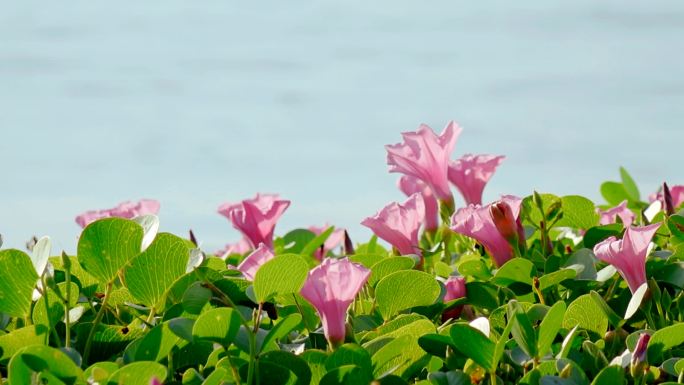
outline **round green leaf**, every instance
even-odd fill
[[[192,333],[194,339],[203,339],[219,343],[224,346],[228,346],[232,343],[236,336],[240,327],[241,322],[239,314],[234,309],[223,307],[213,309],[204,313],[198,318],[193,326]]]
[[[8,368],[8,379],[10,384],[17,385],[27,385],[32,384],[32,376],[36,373],[46,374],[50,377],[54,378],[66,384],[85,384],[84,372],[64,353],[59,350],[47,346],[37,345],[21,348],[11,359]]]
[[[268,346],[269,343],[285,336],[297,326],[302,320],[302,316],[298,313],[294,313],[287,316],[278,322],[268,333],[264,339],[261,345],[263,347]]]
[[[379,310],[384,319],[388,319],[395,315],[399,312],[406,309],[418,306],[427,306],[433,304],[439,296],[441,291],[440,285],[436,281],[433,276],[424,272],[415,270],[407,270],[392,273],[385,277],[377,284],[376,291],[376,299]]]
[[[162,383],[164,382],[167,376],[167,371],[166,367],[156,362],[138,361],[127,365],[114,372],[109,378],[106,385],[149,385],[154,377]]]
[[[359,367],[370,376],[372,372],[372,365],[371,358],[367,350],[358,345],[349,343],[337,348],[327,359],[325,363],[325,367],[329,371],[345,365],[355,365]]]
[[[307,276],[309,269],[307,262],[300,256],[293,254],[283,254],[269,261],[260,267],[255,276],[254,283],[254,292],[258,301],[262,303],[276,295],[280,295],[296,293],[301,289]]]
[[[539,327],[538,350],[538,354],[541,358],[549,351],[556,336],[562,325],[566,308],[565,302],[559,301],[550,308],[541,322]]]
[[[608,325],[608,319],[602,309],[594,300],[590,294],[585,294],[574,300],[568,307],[565,313],[563,324],[563,328],[570,329],[576,326],[597,334],[602,336],[606,333]]]
[[[494,370],[494,364],[495,344],[480,331],[467,324],[453,324],[450,330],[451,337],[456,348],[462,353],[475,362],[487,371],[490,372]]]
[[[492,282],[498,285],[507,286],[517,282],[524,283],[531,286],[533,277],[537,274],[537,269],[531,261],[523,258],[513,258],[505,263],[496,273],[492,279]]]
[[[133,258],[125,269],[124,274],[126,286],[133,297],[150,308],[157,305],[175,281],[185,274],[187,264],[189,256],[189,250],[184,240],[174,235],[167,233],[160,233],[143,253]]]
[[[334,369],[326,373],[320,381],[320,385],[355,385],[368,383],[369,379],[362,369],[354,365],[346,365]]]
[[[678,323],[659,330],[652,334],[648,344],[647,351],[648,362],[653,365],[660,362],[665,352],[684,343],[684,323]]]
[[[0,251],[0,271],[5,272],[4,276],[0,280],[0,308],[2,312],[11,316],[20,317],[26,317],[29,313],[32,300],[32,294],[38,277],[30,257],[21,251],[13,249],[9,249]]]
[[[0,335],[0,364],[4,364],[20,349],[27,346],[44,344],[47,337],[48,328],[43,325],[32,325],[14,330],[8,334]]]
[[[142,339],[137,345],[135,351],[135,361],[158,361],[167,357],[174,347],[184,345],[185,341],[183,340],[173,332],[169,326],[169,320],[151,329]]]
[[[584,197],[575,195],[570,195],[561,197],[563,213],[563,217],[557,222],[555,226],[576,228],[581,229],[588,229],[598,224],[599,220],[599,215],[596,211],[594,203],[590,200]]]
[[[259,359],[260,363],[265,362],[281,365],[289,369],[296,377],[295,385],[309,385],[311,382],[312,373],[306,361],[290,352],[282,351],[271,351],[260,355]]]
[[[48,290],[48,305],[49,313],[46,308],[45,297],[44,295],[38,300],[34,306],[32,317],[33,323],[47,325],[53,327],[64,318],[65,314],[64,305],[56,293],[52,290]],[[74,307],[77,303],[79,295],[79,288],[75,283],[71,282],[70,287],[70,293],[69,304],[70,308]],[[62,296],[66,297],[66,283],[63,282],[58,284],[57,286]]]
[[[140,253],[143,236],[143,230],[141,226],[130,220],[119,218],[106,218],[94,222],[87,226],[81,234],[78,245],[78,261],[88,273],[103,282],[110,282],[116,277],[119,270]]]
[[[414,259],[407,257],[391,257],[379,261],[371,267],[371,274],[368,281],[369,285],[374,286],[382,279],[388,275],[394,272],[411,269],[415,264]]]

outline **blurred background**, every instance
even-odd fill
[[[53,237],[53,250],[75,251],[79,229],[73,218],[84,210],[109,208],[122,201],[149,198],[161,200],[161,230],[183,235],[191,228],[209,252],[240,237],[227,220],[215,212],[220,203],[251,197],[258,191],[279,193],[293,202],[275,232],[327,222],[350,229],[352,238],[360,242],[371,234],[358,223],[392,200],[405,199],[395,186],[399,175],[387,173],[384,145],[400,141],[400,132],[415,130],[422,121],[439,131],[453,118],[464,127],[453,157],[468,153],[506,154],[507,158],[484,192],[486,201],[506,192],[523,196],[537,191],[586,195],[600,204],[599,183],[618,178],[621,164],[631,172],[646,196],[663,182],[684,183],[681,166],[684,126],[684,1],[629,2],[588,0],[568,2],[531,1],[337,2],[272,1],[252,2],[202,1],[115,2],[76,0],[67,3],[0,0],[0,229],[7,247],[22,247],[32,235]]]

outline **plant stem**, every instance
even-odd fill
[[[497,381],[496,380],[496,372],[490,372],[490,381],[491,385],[496,385]]]
[[[70,311],[71,279],[70,266],[68,263],[65,267],[66,296],[66,297],[63,303],[65,310],[65,345],[68,349],[71,344],[70,316],[69,311]]]
[[[255,319],[254,324],[253,333],[255,333],[256,334],[259,329],[260,323],[263,307],[263,303],[260,302],[258,306],[258,308]]]
[[[83,363],[87,365],[92,345],[93,339],[97,328],[99,325],[104,315],[108,299],[109,299],[111,291],[113,284],[111,282],[107,284],[104,297],[102,301],[101,306],[93,322],[85,345],[83,357]]]

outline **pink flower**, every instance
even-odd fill
[[[674,185],[669,187],[670,193],[672,200],[672,205],[674,209],[678,208],[684,201],[684,185]],[[652,202],[658,200],[662,203],[663,207],[666,207],[663,191],[661,191],[654,193],[649,196],[649,201]]]
[[[649,245],[653,237],[661,224],[656,223],[647,226],[639,227],[627,227],[623,239],[619,240],[612,236],[599,243],[594,246],[594,252],[597,258],[614,266],[626,281],[633,294],[640,286],[646,282],[645,264]]]
[[[321,320],[326,338],[334,346],[341,344],[345,337],[345,322],[347,310],[354,299],[366,282],[370,274],[370,270],[359,264],[350,262],[348,258],[335,259],[331,258],[325,258],[320,265],[311,270],[301,290],[301,295],[315,307]]]
[[[239,264],[237,268],[243,275],[248,281],[253,281],[259,268],[264,264],[270,260],[274,258],[274,254],[272,253],[270,248],[266,246],[262,243]]]
[[[422,124],[416,132],[402,132],[404,142],[385,146],[388,153],[387,162],[390,167],[390,172],[397,172],[417,178],[429,185],[438,199],[444,201],[451,201],[452,197],[447,176],[449,159],[461,129],[455,122],[451,121],[447,125],[441,135],[437,136],[429,126]]]
[[[450,163],[448,173],[448,178],[458,189],[464,198],[467,204],[482,204],[482,197],[483,191],[487,183],[493,175],[499,165],[506,156],[482,155],[477,155],[467,154],[459,159]]]
[[[398,182],[399,189],[407,196],[417,193],[421,194],[425,207],[425,218],[424,222],[426,230],[436,230],[439,226],[439,206],[438,202],[429,186],[420,180],[414,177],[406,175],[402,175]]]
[[[634,214],[631,210],[627,208],[627,199],[618,205],[612,208],[606,210],[602,210],[597,208],[597,213],[601,214],[599,222],[602,225],[606,225],[616,223],[618,217],[620,218],[625,228],[629,227],[633,222],[635,218]]]
[[[251,244],[253,248],[257,247],[261,242],[270,248],[273,249],[273,237],[274,229],[279,218],[290,205],[290,200],[281,200],[278,195],[272,194],[256,194],[255,198],[251,199],[247,199],[235,204],[227,203],[220,206],[218,212],[231,220],[233,227],[240,231]]]
[[[241,255],[251,250],[252,248],[250,243],[247,239],[243,238],[240,241],[233,243],[225,245],[223,249],[216,251],[215,254],[218,258],[224,259],[233,254],[239,254]]]
[[[341,228],[336,228],[325,241],[321,248],[317,249],[314,254],[314,257],[319,261],[323,259],[327,254],[330,251],[341,245],[344,241],[345,237],[345,229]],[[311,226],[309,228],[314,234],[319,235],[326,231],[330,226],[326,224],[323,227]]]
[[[129,201],[123,202],[114,208],[108,209],[88,211],[79,215],[75,219],[76,223],[84,228],[91,223],[99,219],[111,217],[117,217],[130,219],[139,216],[149,214],[158,214],[160,206],[159,201],[147,199],[143,199],[136,203],[133,203]]]
[[[419,230],[425,214],[425,207],[421,195],[416,193],[412,195],[402,204],[394,202],[386,206],[378,213],[375,216],[364,219],[361,224],[371,229],[377,236],[386,241],[396,248],[403,255],[414,254],[421,255],[419,244]]]
[[[502,196],[501,200],[485,206],[471,204],[466,207],[458,209],[452,217],[452,230],[472,238],[481,243],[492,257],[495,265],[499,267],[512,258],[514,253],[511,243],[525,241],[519,216],[522,199],[509,195]]]
[[[448,302],[457,299],[461,298],[466,297],[466,285],[465,278],[461,276],[452,276],[448,278],[445,284],[446,293],[444,297],[444,302]],[[463,306],[462,305],[455,308],[445,311],[442,316],[442,320],[445,321],[451,318],[458,318],[462,310]]]

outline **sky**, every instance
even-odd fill
[[[646,196],[664,181],[683,184],[681,146],[684,141],[684,2],[678,1],[633,2],[584,0],[563,3],[536,1],[338,2],[239,2],[207,1],[200,4],[180,1],[111,3],[75,0],[67,7],[59,2],[0,2],[0,231],[7,247],[22,247],[31,236],[51,235],[54,249],[74,252],[80,230],[73,218],[83,211],[111,207],[122,201],[152,198],[161,201],[161,230],[184,235],[191,227],[206,249],[211,251],[240,236],[216,210],[220,204],[252,197],[256,192],[277,193],[293,202],[276,229],[276,235],[298,227],[328,223],[349,229],[354,240],[363,242],[371,233],[358,224],[388,203],[404,198],[395,186],[399,175],[387,173],[385,145],[401,141],[400,132],[415,130],[423,122],[439,131],[452,119],[463,127],[453,158],[469,153],[503,154],[507,157],[485,191],[485,202],[504,194],[528,195],[534,190],[559,194],[582,194],[602,204],[598,188],[603,180],[617,179],[619,165],[628,168]]]

